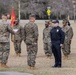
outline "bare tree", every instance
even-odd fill
[[[21,3],[21,10],[22,8],[21,12],[25,13],[25,17],[27,14],[33,14],[38,15],[43,18],[44,17],[44,13],[46,9],[47,1],[45,0],[22,0]]]
[[[46,14],[46,10],[49,5],[51,7],[51,11],[53,15],[57,16],[57,18],[62,15],[66,15],[67,18],[68,14],[71,18],[73,15],[73,7],[72,0],[20,0],[21,7],[21,14],[22,12],[25,16],[26,17],[30,14],[34,14],[39,16],[40,18],[44,18]],[[13,6],[17,15],[18,15],[19,8],[18,7],[18,2],[19,0],[0,0],[1,5],[5,8],[3,9],[6,9],[6,13],[7,12],[11,13],[11,9]]]

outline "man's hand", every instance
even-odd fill
[[[14,37],[13,38],[12,36],[11,41],[14,42]]]
[[[10,41],[14,42],[14,40],[12,40]]]
[[[64,44],[60,44],[61,48],[63,45]]]
[[[67,43],[70,44],[71,44],[71,40],[68,40]]]

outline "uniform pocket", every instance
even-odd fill
[[[34,38],[30,38],[26,39],[25,43],[26,41],[26,44],[31,45],[33,42],[34,44]]]

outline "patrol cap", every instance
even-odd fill
[[[68,20],[67,19],[63,19],[63,22],[68,23]]]
[[[32,14],[28,16],[30,17],[28,18],[34,17],[35,18],[37,17],[33,14]]]
[[[49,19],[48,24],[52,23],[52,20],[50,20]]]
[[[59,20],[56,20],[51,23],[59,23]]]
[[[49,22],[50,21],[45,21],[45,25],[47,25]]]

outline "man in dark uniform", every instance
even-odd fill
[[[50,33],[51,37],[52,49],[52,51],[54,55],[55,61],[55,65],[52,67],[55,67],[60,68],[62,64],[61,57],[61,48],[63,45],[65,37],[64,33],[59,26],[59,21],[57,20],[52,23],[54,23],[54,27],[51,31]]]

